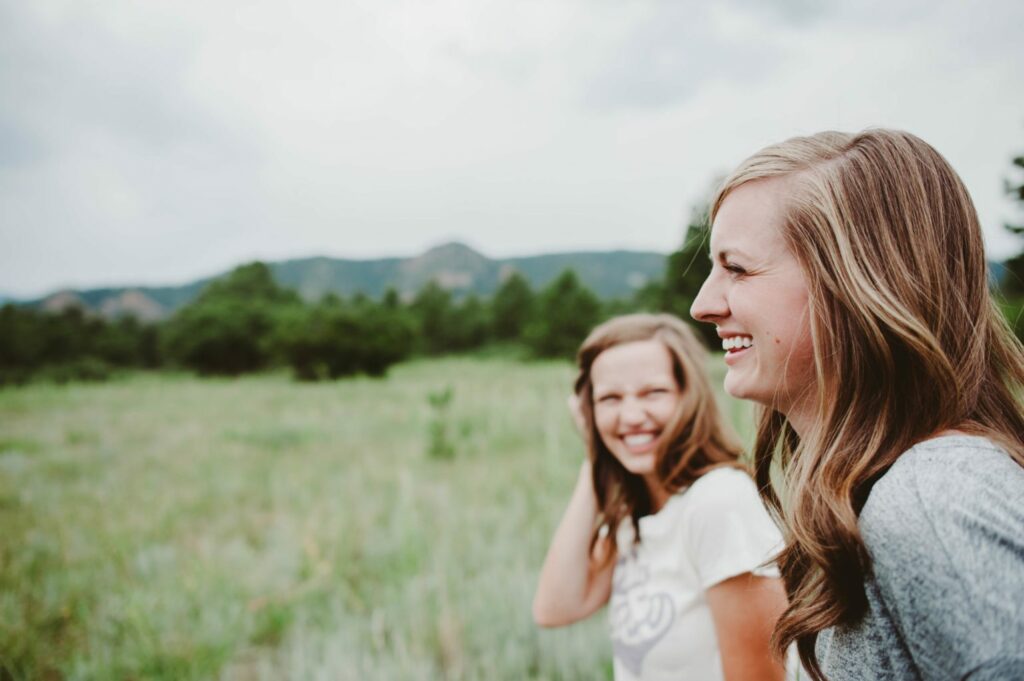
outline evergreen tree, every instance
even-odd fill
[[[414,323],[404,310],[388,307],[382,304],[373,306],[364,312],[360,320],[362,341],[359,353],[359,370],[371,376],[383,376],[391,366],[407,358],[412,352],[415,340]]]
[[[533,315],[535,302],[535,296],[527,280],[519,272],[515,272],[505,280],[495,294],[491,304],[492,326],[492,332],[495,338],[502,340],[511,340],[520,338],[523,332]]]
[[[649,281],[643,286],[635,291],[631,303],[632,310],[647,312],[663,312],[665,296],[665,274],[662,279]]]
[[[382,299],[382,306],[387,309],[393,310],[397,310],[401,308],[401,300],[398,292],[394,287],[389,287],[386,291]]]
[[[662,293],[661,310],[671,313],[690,323],[708,346],[715,348],[719,347],[720,343],[713,325],[694,322],[690,315],[690,309],[701,287],[711,271],[711,261],[709,255],[710,226],[706,206],[702,205],[693,209],[686,231],[682,247],[670,255],[667,261]]]
[[[1024,208],[1024,154],[1013,158],[1012,163],[1016,172],[1021,175],[1016,179],[1006,179],[1006,190],[1009,195]],[[1019,235],[1024,234],[1024,224],[1012,225],[1007,223],[1006,228],[1013,233]]]
[[[160,359],[155,347],[156,327],[142,324],[130,317],[111,322],[84,312],[81,308],[73,307],[54,313],[9,304],[0,309],[0,384],[24,382],[40,374],[59,381],[106,378],[114,367],[154,367]]]
[[[562,274],[540,293],[537,308],[537,318],[527,327],[525,335],[527,343],[535,355],[541,357],[573,357],[584,338],[600,320],[601,306],[595,295],[581,283],[574,271],[566,269]]]
[[[470,294],[463,302],[452,310],[446,330],[445,346],[448,351],[455,351],[467,350],[480,347],[486,342],[490,325],[489,311],[476,295]]]
[[[296,292],[278,287],[265,263],[254,262],[237,268],[224,277],[209,284],[195,301],[181,309],[164,327],[163,346],[168,356],[202,374],[220,374],[233,375],[265,368],[271,361],[272,337],[280,315],[287,309],[302,306]]]
[[[258,301],[275,304],[284,303],[296,303],[300,301],[298,294],[294,290],[280,287],[275,280],[269,267],[264,263],[257,261],[239,266],[226,275],[213,281],[205,287],[198,297],[196,302],[207,300],[241,300]]]
[[[422,288],[409,307],[418,324],[420,348],[425,353],[434,355],[469,350],[480,346],[487,340],[489,324],[489,311],[477,296],[471,294],[458,306],[453,302],[451,294],[432,279]]]
[[[383,376],[389,367],[407,357],[411,352],[414,339],[412,322],[401,309],[389,308],[382,304],[377,304],[365,297],[358,297],[347,303],[333,295],[327,295],[318,304],[289,310],[282,318],[275,337],[275,346],[291,367],[296,378],[302,380],[335,379],[359,373],[375,376]]]
[[[681,247],[668,256],[663,280],[650,282],[635,293],[632,302],[635,309],[652,312],[667,312],[677,316],[691,325],[699,337],[711,348],[721,347],[713,325],[695,322],[690,315],[690,309],[701,287],[711,271],[711,261],[709,255],[710,223],[707,202],[696,204],[691,211]]]
[[[1006,261],[1006,270],[1001,287],[1006,295],[1014,297],[1024,296],[1024,251]],[[1013,179],[1006,179],[1006,192],[1024,209],[1024,175]],[[1016,235],[1024,235],[1024,224],[1007,224],[1005,226],[1007,230]],[[1012,162],[1014,169],[1018,174],[1024,170],[1024,155],[1015,157]]]
[[[452,317],[452,302],[450,293],[443,288],[435,281],[431,279],[418,293],[410,305],[418,326],[421,350],[429,354],[438,354],[451,350],[447,347],[449,338],[447,327]]]
[[[1024,340],[1024,251],[1005,261],[1005,271],[1000,284],[1003,298],[1000,302],[1004,313],[1019,339]],[[1005,183],[1007,193],[1013,198],[1020,208],[1024,208],[1024,177],[1020,176],[1024,168],[1024,156],[1017,156],[1012,162],[1017,177],[1007,179]],[[1005,226],[1007,230],[1016,235],[1024,235],[1024,224],[1007,224]]]

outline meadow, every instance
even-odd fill
[[[567,362],[520,362],[505,358],[464,357],[410,362],[394,367],[387,377],[302,385],[275,373],[232,379],[201,379],[182,374],[131,374],[104,384],[36,385],[0,391],[0,679],[611,679],[611,655],[604,616],[561,630],[538,630],[529,609],[537,572],[578,470],[582,448],[564,406],[574,371]],[[726,407],[749,439],[749,411],[731,401]]]

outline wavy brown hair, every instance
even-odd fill
[[[946,160],[928,144],[911,134],[890,130],[871,130],[858,134],[827,132],[789,140],[756,153],[728,177],[712,202],[712,220],[733,189],[754,180],[776,181],[783,196],[783,236],[802,268],[807,283],[816,379],[813,428],[797,436],[784,415],[767,407],[761,415],[754,452],[756,478],[763,496],[782,524],[787,543],[778,561],[791,604],[776,626],[774,644],[779,655],[795,641],[804,666],[816,681],[824,679],[814,654],[818,633],[831,626],[855,622],[866,612],[864,580],[872,565],[858,529],[858,516],[875,481],[911,446],[949,428],[986,436],[1001,444],[1018,463],[1024,465],[1024,417],[1019,397],[1024,383],[1024,353],[991,298],[978,214],[962,182]]]
[[[601,536],[607,536],[611,549],[615,548],[616,530],[627,516],[632,520],[639,541],[638,519],[653,512],[652,500],[642,478],[626,470],[601,439],[595,423],[591,376],[592,364],[601,353],[613,347],[631,342],[657,340],[665,346],[671,357],[674,376],[680,391],[680,400],[674,417],[664,429],[655,454],[655,472],[664,490],[670,494],[676,493],[710,470],[719,466],[744,467],[738,460],[742,450],[735,435],[722,419],[706,372],[707,354],[688,325],[675,316],[664,314],[631,314],[614,318],[596,327],[584,341],[577,355],[579,369],[575,389],[584,423],[589,456],[592,463],[593,484],[599,512],[591,540],[592,550]],[[608,551],[603,555],[609,561],[615,552]]]

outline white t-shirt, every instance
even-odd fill
[[[764,576],[779,576],[775,566],[759,567],[767,560],[775,556],[782,546],[781,535],[760,500],[753,480],[743,471],[721,467],[702,476],[683,492],[672,496],[658,513],[639,519],[641,543],[635,544],[633,526],[627,518],[617,532],[618,559],[614,571],[609,613],[616,681],[648,681],[671,680],[717,681],[722,679],[722,667],[712,617],[704,594],[708,588],[728,578],[748,572]]]

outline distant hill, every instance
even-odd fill
[[[575,270],[582,282],[602,298],[626,297],[648,282],[662,277],[667,255],[651,252],[621,251],[601,252],[573,252],[501,259],[491,259],[463,244],[454,242],[437,246],[416,257],[361,260],[315,257],[267,263],[279,283],[297,290],[304,299],[313,300],[332,292],[346,297],[359,292],[377,298],[393,287],[407,300],[429,281],[434,280],[458,297],[473,294],[487,297],[495,292],[503,280],[514,272],[520,272],[536,290],[544,287],[567,268]],[[112,318],[132,316],[149,321],[163,319],[193,299],[216,275],[179,286],[157,287],[123,287],[59,291],[26,304],[53,310],[74,306]]]

